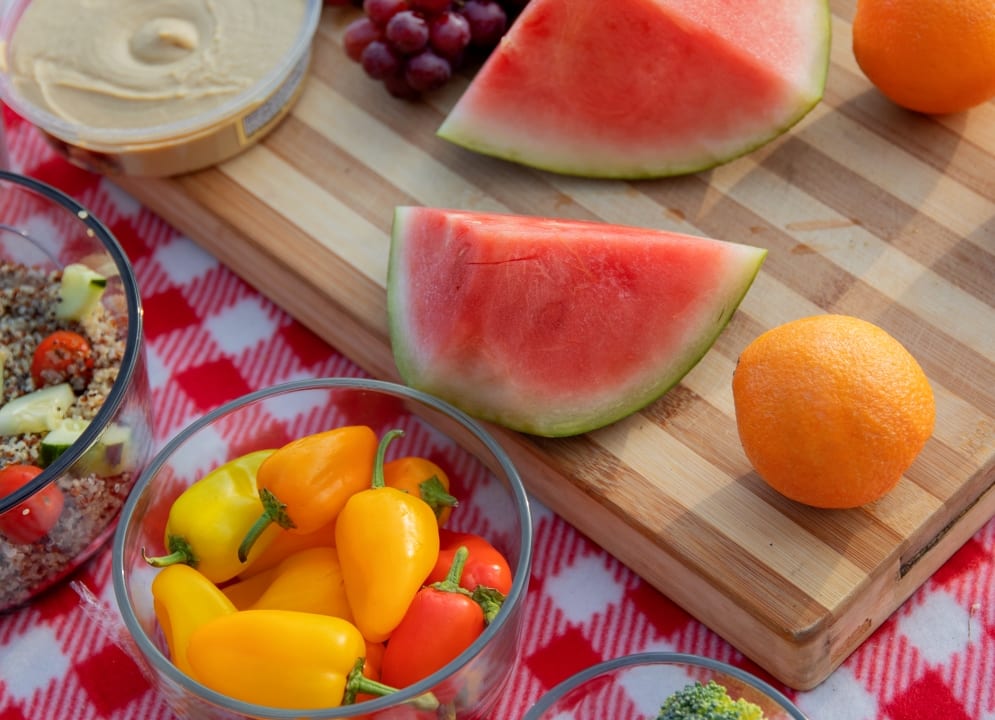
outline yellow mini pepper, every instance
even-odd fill
[[[258,518],[260,501],[256,487],[256,474],[261,465],[274,451],[261,450],[238,457],[220,466],[186,488],[172,503],[167,520],[164,542],[169,554],[157,557],[145,556],[148,563],[156,567],[163,567],[177,563],[184,563],[193,566],[214,583],[222,583],[238,575],[276,536],[278,528],[262,534],[251,555],[240,559],[238,552],[239,543]]]
[[[392,430],[385,435],[378,446],[370,487],[353,495],[339,514],[336,524],[336,543],[346,592],[356,625],[368,641],[375,642],[386,640],[405,614],[409,605],[434,566],[439,552],[439,529],[436,517],[430,506],[416,495],[384,485],[383,464],[387,445],[404,431]]]
[[[352,614],[345,592],[341,568],[336,549],[332,547],[316,547],[302,550],[290,556],[277,566],[268,585],[251,607],[257,609],[267,608],[293,610],[331,615],[352,621]]]
[[[187,654],[190,636],[198,627],[215,618],[234,613],[236,609],[233,603],[208,579],[201,573],[186,564],[177,564],[166,567],[157,574],[151,583],[154,611],[168,647],[171,661],[184,673],[193,675]]]
[[[238,550],[239,557],[245,559],[261,534],[274,523],[291,532],[310,533],[335,520],[348,498],[368,485],[377,448],[376,434],[368,426],[345,426],[336,429],[304,436],[281,447],[259,466],[256,481],[262,506],[261,516],[257,505],[257,520],[246,534]]]
[[[215,691],[245,702],[285,709],[309,709],[335,707],[350,703],[359,692],[378,696],[396,691],[362,675],[366,644],[357,628],[346,620],[326,615],[284,610],[261,609],[240,611],[208,622],[197,628],[190,638],[188,654],[195,678]],[[434,697],[427,695],[416,699],[420,706],[430,708],[439,705]]]

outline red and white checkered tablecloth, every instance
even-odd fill
[[[105,179],[80,170],[55,157],[32,128],[4,110],[13,169],[56,186],[81,201],[115,233],[134,264],[143,297],[157,439],[159,445],[195,417],[247,391],[303,376],[361,376],[364,372],[192,242]],[[995,521],[990,521],[822,685],[805,693],[782,688],[812,720],[995,720]],[[516,720],[543,692],[573,672],[604,659],[645,650],[670,650],[702,654],[739,665],[778,685],[775,680],[549,510],[534,501],[535,554],[520,662],[494,718]],[[113,642],[106,627],[67,583],[0,619],[0,720],[170,720],[170,710],[149,686],[130,657]],[[91,590],[115,618],[109,549],[103,550],[71,579]]]

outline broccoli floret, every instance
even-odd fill
[[[666,699],[656,720],[764,720],[762,708],[744,699],[732,700],[725,687],[713,680],[705,684],[698,682],[691,683]]]

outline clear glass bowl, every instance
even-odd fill
[[[456,697],[454,712],[446,718],[485,719],[515,666],[532,555],[532,524],[527,496],[515,467],[495,440],[471,418],[440,400],[401,385],[365,379],[339,378],[300,380],[258,391],[228,403],[186,427],[151,460],[126,504],[113,544],[113,578],[116,600],[141,667],[178,716],[187,720],[307,718],[439,718],[437,713],[413,709],[407,701],[430,690],[441,698]],[[388,456],[417,455],[428,457],[445,469],[459,503],[446,528],[483,534],[506,556],[514,573],[513,586],[496,619],[473,644],[446,667],[397,694],[351,706],[310,711],[277,709],[244,703],[216,693],[179,671],[168,659],[154,615],[150,586],[156,571],[143,559],[143,548],[161,548],[169,506],[183,490],[212,469],[247,452],[278,446],[304,435],[341,426],[370,425],[379,436],[396,427],[406,432],[388,447]]]
[[[662,652],[649,652],[616,658],[583,670],[551,689],[526,715],[522,720],[655,720],[665,699],[694,681],[706,683],[712,679],[725,687],[733,699],[743,698],[760,706],[767,720],[806,720],[805,716],[782,693],[758,678],[736,667],[708,658],[689,654]]]
[[[0,534],[0,612],[17,607],[65,577],[88,559],[109,538],[120,509],[152,449],[151,398],[143,341],[141,301],[133,270],[127,256],[109,230],[80,204],[57,189],[27,177],[0,171],[0,261],[47,271],[60,269],[72,263],[82,263],[107,276],[107,287],[101,298],[106,317],[123,344],[119,373],[96,414],[79,438],[34,480],[0,499],[0,514],[20,512],[25,501],[55,483],[66,499],[58,521],[45,537],[33,543],[13,542]],[[109,433],[126,438],[122,462],[111,470],[94,471],[93,457]],[[6,379],[13,381],[9,367]]]

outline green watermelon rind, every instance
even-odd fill
[[[639,180],[678,176],[705,171],[728,163],[751,153],[790,131],[820,103],[824,96],[830,65],[831,30],[832,20],[828,0],[820,0],[819,5],[825,30],[822,42],[815,52],[823,59],[812,68],[812,76],[795,98],[794,112],[786,115],[783,122],[770,127],[769,132],[757,134],[744,139],[742,144],[729,152],[702,156],[695,162],[672,162],[668,160],[650,162],[623,160],[612,166],[585,161],[572,164],[552,161],[511,146],[489,142],[487,136],[475,131],[472,122],[461,115],[459,100],[436,131],[437,137],[479,154],[562,175],[602,179]]]
[[[401,379],[409,386],[440,398],[474,417],[523,433],[545,437],[566,437],[584,434],[613,424],[646,408],[679,384],[710,350],[735,314],[755,280],[767,256],[767,249],[755,248],[752,261],[742,265],[737,287],[730,289],[717,317],[710,326],[711,331],[697,335],[697,342],[691,345],[666,368],[657,368],[654,380],[638,393],[618,396],[614,407],[573,407],[564,405],[549,413],[538,413],[532,408],[520,408],[510,412],[497,409],[493,404],[476,402],[471,391],[460,388],[446,368],[440,376],[433,376],[424,365],[415,362],[417,338],[411,336],[405,323],[405,293],[402,258],[403,246],[401,214],[406,208],[398,208],[395,212],[387,279],[387,305],[389,332],[394,361]]]

